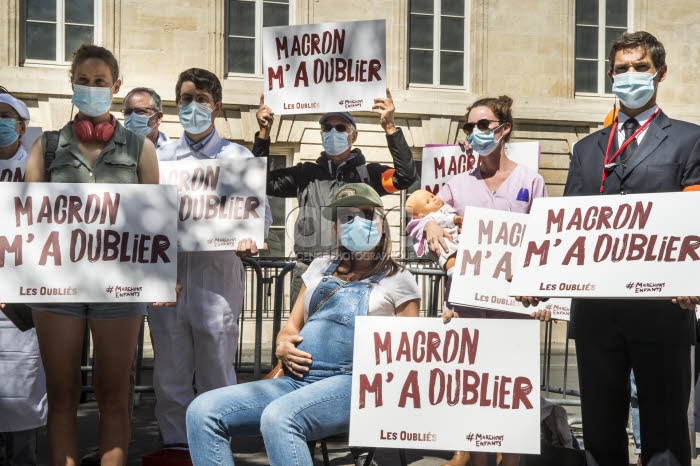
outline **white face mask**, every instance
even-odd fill
[[[648,103],[655,91],[654,79],[658,73],[653,74],[644,72],[626,72],[614,76],[612,91],[624,106],[630,109],[637,109],[642,107]]]
[[[348,132],[339,132],[334,128],[327,132],[323,132],[322,139],[322,144],[325,151],[329,156],[336,156],[346,151],[349,147],[348,136]]]

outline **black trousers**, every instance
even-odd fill
[[[573,319],[575,323],[575,336],[582,406],[584,445],[600,466],[625,466],[629,464],[627,426],[630,394],[629,381],[630,369],[634,369],[638,390],[642,446],[642,460],[645,465],[653,455],[669,450],[682,466],[690,466],[690,445],[687,412],[693,376],[690,363],[691,339],[689,335],[694,335],[694,315],[678,308],[660,309],[648,305],[629,307],[618,301],[612,309],[609,305],[593,306],[587,305],[585,309],[576,309]]]

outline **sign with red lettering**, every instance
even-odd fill
[[[473,152],[467,153],[458,145],[425,145],[422,154],[422,172],[421,177],[423,188],[435,194],[439,191],[441,187],[457,174],[470,171],[477,166],[479,154]],[[539,160],[540,150],[538,141],[528,141],[529,142],[506,143],[506,152],[509,158],[517,163],[525,166],[535,171],[539,170]]]
[[[178,248],[182,251],[236,250],[239,240],[246,239],[253,239],[259,249],[264,246],[264,232],[266,201],[266,173],[267,159],[263,157],[249,158],[171,161],[159,163],[161,184],[176,185],[178,194]]]
[[[3,302],[147,302],[175,300],[176,269],[176,192],[173,187],[152,185],[77,183],[0,183],[0,294]]]
[[[356,317],[349,445],[354,446],[540,454],[539,346],[540,332],[539,320],[453,319],[447,324],[436,318]]]
[[[550,310],[552,319],[569,320],[570,299],[553,299],[540,303],[537,308],[526,308],[512,297],[508,295],[509,285],[506,278],[512,276],[513,263],[517,258],[526,230],[528,214],[473,207],[466,207],[459,242],[448,302],[473,307],[528,314],[537,309]]]
[[[386,97],[386,30],[385,20],[371,20],[351,22],[269,27],[263,28],[263,63],[265,103],[277,114],[321,113],[370,110],[376,97]]]
[[[0,160],[0,182],[23,182],[26,163],[26,160],[19,161],[17,160]]]
[[[681,215],[682,212],[693,212],[700,203],[700,192],[678,192],[624,195],[591,196],[535,199],[529,217],[527,229],[514,272],[514,278],[509,291],[510,295],[616,298],[668,298],[698,294],[698,266],[700,259],[700,218],[695,215]]]

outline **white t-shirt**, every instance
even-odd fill
[[[412,274],[404,269],[389,277],[385,276],[374,288],[370,294],[368,316],[393,316],[397,307],[411,300],[420,299],[421,295],[417,284]],[[303,300],[305,316],[305,322],[308,317],[310,301],[315,290],[333,259],[326,257],[314,259],[302,276],[306,289]]]
[[[26,161],[28,158],[28,154],[23,146],[20,144],[15,154],[7,160],[18,161]]]

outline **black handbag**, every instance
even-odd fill
[[[25,304],[17,303],[6,303],[4,308],[0,309],[5,316],[21,331],[23,332],[35,327],[32,315],[32,311],[30,307]]]

